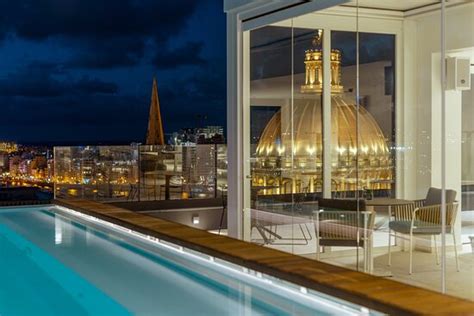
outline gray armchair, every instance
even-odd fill
[[[441,235],[442,231],[441,200],[442,189],[430,188],[427,195],[426,199],[420,200],[416,200],[411,204],[395,206],[393,210],[394,220],[389,222],[389,244],[388,248],[389,252],[388,260],[388,264],[391,265],[391,237],[400,238],[400,235],[409,235],[409,273],[412,274],[413,258],[413,236],[418,235],[432,236],[434,240],[437,264],[439,264],[436,236]],[[458,205],[455,200],[456,196],[456,191],[452,190],[446,190],[446,228],[445,230],[447,234],[452,234],[455,246],[456,243],[454,227]],[[456,247],[454,247],[455,253],[457,271],[459,267]]]

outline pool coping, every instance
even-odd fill
[[[124,209],[108,204],[85,200],[68,200],[56,199],[53,203],[127,228],[148,235],[260,272],[264,273],[295,284],[339,298],[371,309],[390,314],[399,315],[420,315],[424,314],[451,315],[474,315],[474,302],[391,280],[336,266],[228,237],[214,234],[202,230]]]

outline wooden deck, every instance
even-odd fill
[[[82,200],[75,201],[55,200],[56,204],[67,207],[128,228],[164,240],[270,275],[292,282],[296,284],[376,310],[394,315],[419,315],[423,314],[452,315],[474,315],[474,302],[469,301],[408,285],[384,278],[378,277],[313,260],[223,236],[213,234],[190,227],[130,211],[106,204]]]

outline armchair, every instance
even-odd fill
[[[388,260],[388,265],[391,266],[391,243],[392,231],[394,232],[393,236],[397,237],[397,233],[403,235],[409,235],[409,274],[412,274],[413,268],[413,236],[418,235],[433,236],[435,245],[435,252],[437,264],[439,264],[438,252],[436,240],[436,236],[442,234],[442,227],[441,204],[427,205],[431,200],[427,200],[415,201],[414,203],[395,207],[394,212],[395,219],[389,222],[389,242],[388,249],[389,253]],[[454,196],[451,192],[450,200],[453,199],[453,201],[446,201],[446,227],[445,232],[453,236],[454,245],[456,245],[456,241],[454,229],[458,204],[454,202],[455,191],[447,190],[446,192],[450,191],[454,192]],[[459,266],[456,246],[454,246],[457,271],[459,271]]]

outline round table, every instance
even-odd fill
[[[390,208],[392,207],[390,206],[405,205],[413,203],[413,201],[403,199],[389,198],[374,198],[376,199],[369,200],[365,200],[366,206],[374,207],[377,206],[387,206]]]

